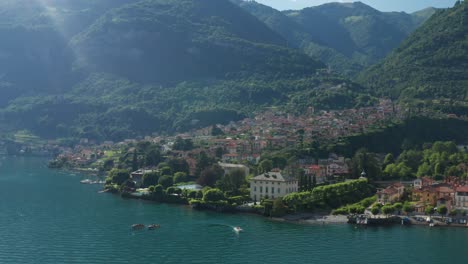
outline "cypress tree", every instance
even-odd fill
[[[138,170],[138,161],[136,149],[133,153],[132,168],[133,172],[134,171]]]

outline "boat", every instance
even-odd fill
[[[133,224],[132,227],[133,230],[140,230],[145,228],[145,225],[143,224]]]
[[[160,228],[160,225],[158,224],[152,224],[148,226],[148,230],[154,230]]]
[[[240,233],[238,232],[243,232],[243,229],[241,227],[237,226],[233,228],[235,232]]]

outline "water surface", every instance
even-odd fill
[[[98,193],[100,186],[79,184],[86,177],[50,170],[45,167],[46,160],[34,158],[2,158],[0,168],[0,263],[383,263],[411,263],[415,264],[466,263],[468,256],[468,229],[448,228],[402,227],[357,229],[349,225],[318,225],[312,226],[273,222],[265,218],[249,215],[237,215],[195,211],[183,206],[167,205],[134,200],[126,200],[115,195]],[[135,223],[161,223],[161,229],[153,231],[144,230],[134,232],[129,227]],[[246,231],[238,235],[231,228],[239,225]]]

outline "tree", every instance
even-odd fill
[[[109,173],[109,177],[110,177],[112,182],[119,185],[123,184],[124,182],[130,178],[130,174],[128,170],[122,169],[112,169]]]
[[[211,166],[214,162],[214,160],[209,157],[208,156],[203,150],[199,155],[197,159],[196,166],[196,175],[199,176],[200,176],[201,172]]]
[[[316,175],[313,175],[312,180],[312,186],[311,190],[316,187],[317,184]]]
[[[411,168],[409,167],[404,163],[399,163],[397,166],[398,175],[400,179],[404,180],[411,179],[413,174]]]
[[[448,167],[445,171],[445,176],[460,176],[462,175],[461,171],[460,171],[458,166],[452,166]]]
[[[163,199],[164,195],[164,188],[163,186],[159,184],[159,185],[154,186],[153,196],[155,200],[160,201]]]
[[[172,172],[183,172],[187,174],[189,174],[189,166],[186,160],[181,158],[174,158],[176,159],[171,159],[167,162],[167,166],[168,166],[171,168]]]
[[[136,150],[139,152],[147,152],[151,145],[151,142],[147,141],[141,141],[136,144]]]
[[[169,166],[165,166],[165,167],[160,168],[160,174],[163,175],[170,175],[172,174],[172,170]]]
[[[163,186],[164,189],[166,189],[171,186],[173,185],[173,180],[171,176],[167,175],[164,175],[159,178],[158,183],[159,185]]]
[[[259,173],[265,173],[270,172],[273,168],[273,162],[270,160],[266,159],[262,161],[261,161],[259,165]]]
[[[348,207],[349,213],[354,214],[363,214],[365,211],[365,207],[364,207],[360,205],[353,205]]]
[[[187,198],[192,199],[198,198],[197,197],[197,191],[195,190],[188,190],[187,194]]]
[[[374,154],[368,152],[367,149],[362,148],[356,152],[351,162],[352,164],[352,171],[354,178],[359,178],[362,171],[366,172],[368,178],[372,179],[376,179],[380,178],[381,171],[381,167],[379,163]]]
[[[213,124],[211,131],[211,135],[214,136],[219,136],[224,135],[223,129],[222,131],[218,126],[214,125]]]
[[[202,171],[199,178],[197,179],[197,183],[203,186],[208,186],[212,187],[215,186],[216,182],[221,178],[224,173],[223,169],[217,165],[214,165]]]
[[[380,208],[378,207],[373,207],[371,208],[371,212],[374,216],[375,215],[379,214],[380,210]]]
[[[151,147],[149,151],[145,154],[145,165],[148,166],[155,166],[159,164],[161,162],[162,158],[159,148],[159,147],[154,146],[156,147]]]
[[[453,217],[458,215],[459,211],[457,210],[451,210],[449,214],[449,215]]]
[[[395,208],[393,206],[389,205],[386,205],[381,208],[382,212],[386,215],[388,215],[395,211]]]
[[[134,171],[138,170],[138,156],[136,150],[136,148],[133,153],[132,166],[132,171]]]
[[[185,182],[188,180],[187,174],[184,172],[178,172],[174,174],[173,180],[174,184]]]
[[[174,143],[173,148],[175,150],[184,151],[188,151],[193,149],[193,143],[191,139],[182,139],[181,137],[177,137]]]
[[[421,151],[413,150],[406,150],[408,151],[404,151],[398,158],[398,162],[400,163],[403,163],[414,171],[416,171],[423,157],[423,156]]]
[[[432,175],[431,169],[432,169],[430,165],[426,162],[423,162],[418,168],[417,172],[417,176],[420,177]]]
[[[124,181],[119,188],[120,192],[125,192],[130,190],[136,187],[135,184],[135,182],[130,179],[128,179]]]
[[[432,215],[434,212],[434,208],[431,206],[429,206],[425,208],[425,214],[430,215]]]
[[[403,208],[403,204],[398,202],[399,203],[396,203],[393,205],[394,209],[398,211],[398,213],[399,215],[402,208]]]
[[[104,171],[108,171],[112,169],[114,166],[114,160],[112,159],[106,159],[103,164],[103,169]]]
[[[283,155],[278,155],[280,154],[272,156],[270,160],[272,161],[272,168],[278,168],[283,169],[287,166],[288,162],[288,159]]]
[[[159,178],[159,174],[156,172],[148,172],[150,173],[145,173],[142,178],[142,187],[146,187],[150,186],[155,185],[158,183]]]
[[[386,166],[383,172],[388,178],[398,178],[399,176],[399,175],[396,164],[395,166],[393,163]]]
[[[246,183],[245,178],[245,174],[244,170],[239,169],[235,169],[230,172],[220,179],[218,184],[220,189],[233,195],[239,194],[239,190],[241,186],[242,185]]]
[[[394,157],[392,153],[390,153],[386,155],[384,160],[382,168],[384,169],[390,164],[395,163],[395,161]]]
[[[169,187],[168,189],[167,187],[166,193],[169,194],[176,194],[180,195],[182,192],[183,191],[179,188],[173,187]]]
[[[299,178],[298,182],[299,188],[297,189],[301,192],[304,192],[309,190],[308,185],[308,176],[305,175],[305,171],[301,169],[299,171],[298,169]]]
[[[436,163],[434,171],[436,177],[437,176],[442,176],[443,174],[445,169],[442,163]]]
[[[207,202],[214,202],[218,201],[223,200],[225,199],[224,194],[221,190],[215,188],[211,189],[210,189],[203,193],[203,200]]]
[[[414,211],[414,207],[410,204],[409,203],[405,203],[403,206],[403,208],[402,208],[405,213],[408,214],[412,213]]]
[[[283,203],[282,198],[278,198],[274,200],[271,212],[270,211],[271,216],[275,217],[279,217],[284,216],[287,212],[287,208]]]
[[[313,189],[312,178],[309,174],[309,176],[307,176],[307,191],[311,191]]]
[[[437,210],[438,214],[444,216],[446,216],[448,211],[447,207],[444,205],[442,205],[438,207]]]
[[[220,159],[221,159],[224,153],[224,149],[221,147],[217,147],[215,151],[215,156]]]

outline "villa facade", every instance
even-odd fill
[[[279,172],[274,171],[259,175],[255,177],[250,180],[250,196],[253,201],[259,201],[264,198],[269,198],[273,199],[281,197],[293,192],[297,192],[298,188],[298,182],[297,180],[283,175]]]

